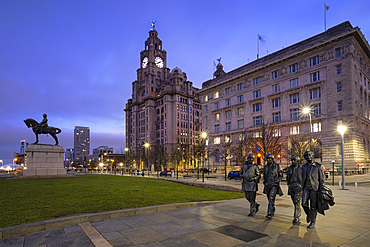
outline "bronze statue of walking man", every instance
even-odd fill
[[[287,169],[287,177],[288,193],[291,197],[292,201],[294,205],[294,217],[293,224],[298,224],[300,221],[301,211],[301,207],[300,205],[302,197],[302,190],[303,172],[302,168],[300,164],[300,158],[297,156],[293,156],[291,160],[292,161],[292,165]]]
[[[324,190],[324,167],[320,164],[314,161],[314,157],[313,152],[309,151],[304,152],[304,157],[307,162],[302,166],[303,170],[303,179],[302,184],[303,188],[302,201],[302,206],[307,216],[307,223],[310,223],[307,228],[314,228],[315,226],[316,218],[318,209],[319,195],[319,191]]]
[[[268,201],[268,209],[267,213],[266,218],[270,219],[274,216],[275,208],[275,198],[278,193],[280,197],[284,194],[283,193],[280,186],[280,182],[283,176],[282,170],[280,165],[276,163],[275,163],[273,154],[268,154],[266,157],[267,163],[264,167],[264,172],[263,176],[264,180],[263,182],[264,184],[264,188],[263,193],[267,195]]]
[[[260,174],[259,170],[258,165],[254,163],[255,156],[253,154],[249,154],[247,158],[247,160],[242,166],[241,171],[241,175],[239,175],[243,178],[242,189],[245,193],[246,200],[247,199],[250,203],[250,212],[248,216],[253,216],[258,212],[260,204],[256,201],[256,193],[258,190],[258,183],[260,178]]]

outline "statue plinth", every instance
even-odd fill
[[[53,176],[66,175],[66,171],[64,167],[64,155],[65,151],[62,146],[55,145],[35,144],[30,144],[26,149],[26,165],[27,169],[24,170],[23,175],[24,177],[39,176]]]

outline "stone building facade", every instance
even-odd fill
[[[137,71],[137,78],[132,84],[132,98],[128,100],[125,110],[126,114],[126,144],[127,152],[132,156],[134,169],[153,169],[156,165],[163,168],[174,168],[174,164],[170,162],[158,161],[161,149],[167,157],[170,155],[180,146],[186,146],[189,153],[193,155],[196,135],[200,128],[201,106],[197,93],[198,89],[194,87],[192,82],[187,80],[186,73],[177,67],[171,70],[167,66],[167,53],[162,46],[162,42],[158,37],[158,33],[154,26],[149,32],[149,36],[145,43],[145,50],[140,51],[140,67]],[[194,166],[193,162],[188,162],[180,165],[185,169],[191,168]]]
[[[341,136],[337,130],[337,126],[342,124],[347,126],[347,131],[344,135],[344,153],[346,170],[354,171],[360,168],[369,168],[370,138],[369,131],[370,119],[370,46],[358,27],[353,28],[349,22],[344,22],[324,32],[271,54],[244,65],[227,73],[215,73],[215,78],[204,82],[199,93],[203,110],[202,124],[209,134],[209,148],[215,147],[215,143],[224,142],[226,135],[236,136],[242,134],[244,130],[252,135],[260,130],[262,121],[269,122],[279,129],[278,134],[284,139],[291,135],[310,134],[310,125],[309,114],[302,114],[302,108],[307,107],[311,108],[312,134],[322,147],[321,161],[328,169],[332,167],[331,161],[335,160],[336,164],[341,164]],[[288,164],[287,157],[282,157],[280,161],[284,166]],[[211,163],[218,164],[216,157],[211,157]]]

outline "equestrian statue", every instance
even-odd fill
[[[33,133],[34,131],[36,138],[36,142],[33,144],[38,144],[39,141],[38,136],[40,134],[50,134],[54,139],[56,143],[55,145],[58,145],[58,141],[57,134],[59,134],[62,132],[61,129],[53,127],[48,126],[47,121],[47,114],[43,114],[43,120],[39,123],[35,120],[31,118],[29,118],[25,120],[24,121],[28,128],[31,128],[32,126]]]

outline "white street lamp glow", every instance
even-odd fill
[[[128,152],[130,150],[127,148],[125,148],[125,151]]]
[[[145,147],[149,147],[151,145],[149,143],[145,143],[144,145]]]
[[[346,126],[340,125],[339,127],[338,125],[338,130],[341,135],[343,136],[346,131],[347,127],[346,129]]]
[[[310,112],[310,108],[306,107],[304,109],[303,107],[303,112],[304,114],[308,114]]]
[[[201,135],[202,138],[206,138],[207,137],[207,133],[206,132],[202,132]]]

